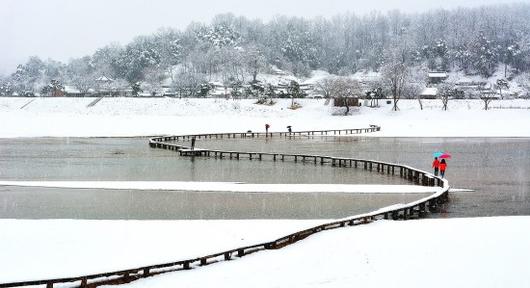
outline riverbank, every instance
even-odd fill
[[[530,285],[526,272],[530,251],[527,246],[530,236],[524,228],[530,226],[530,216],[518,217],[497,217],[450,219],[426,219],[419,221],[378,221],[371,224],[339,229],[317,234],[286,248],[256,253],[243,258],[186,271],[176,272],[136,281],[124,287],[209,287],[219,285],[234,287],[350,287],[352,283],[364,287],[424,287],[426,282],[432,287],[526,287]],[[0,283],[11,281],[70,276],[135,267],[148,264],[179,260],[248,244],[263,242],[324,221],[320,220],[302,221],[298,220],[186,221],[96,221],[74,220],[0,220],[2,231],[0,242],[4,251],[0,265]]]
[[[418,100],[400,100],[399,105],[400,111],[391,111],[392,105],[380,100],[380,107],[372,108],[364,106],[353,109],[352,114],[348,116],[340,116],[340,110],[325,104],[325,99],[298,99],[303,108],[295,110],[288,109],[291,99],[278,99],[276,104],[272,106],[254,104],[255,100],[148,98],[104,98],[94,106],[88,107],[96,98],[44,98],[0,97],[0,122],[9,124],[0,126],[0,138],[29,137],[119,137],[222,132],[263,131],[265,123],[271,124],[271,131],[285,131],[288,125],[292,126],[294,131],[300,130],[335,129],[365,127],[371,124],[376,124],[382,127],[382,131],[365,135],[379,137],[530,137],[530,128],[527,124],[530,120],[530,100],[497,100],[490,103],[491,110],[484,111],[482,100],[453,100],[449,102],[449,111],[442,111],[441,100],[423,100],[423,110],[420,110]]]
[[[0,283],[77,276],[118,270],[140,266],[157,264],[196,257],[279,238],[294,231],[300,230],[325,222],[325,220],[196,220],[148,221],[74,220],[28,220],[0,219],[1,234],[0,241],[2,256],[0,263]]]
[[[379,221],[373,224],[325,232],[312,236],[305,240],[284,249],[259,253],[234,261],[225,262],[183,273],[174,273],[136,281],[124,287],[211,287],[219,285],[230,287],[350,287],[405,287],[409,288],[434,287],[530,287],[530,281],[527,275],[527,270],[530,253],[528,246],[530,235],[524,227],[530,226],[530,217],[497,217],[491,218],[443,219],[429,219],[418,221]]]

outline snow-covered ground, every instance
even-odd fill
[[[131,98],[105,98],[92,107],[87,107],[95,98],[10,98],[0,97],[0,138],[23,137],[37,137],[146,136],[152,135],[217,132],[263,131],[265,123],[271,124],[271,131],[285,131],[287,125],[293,126],[293,130],[335,129],[363,127],[373,123],[382,126],[382,132],[365,134],[370,136],[425,137],[530,137],[530,100],[498,100],[491,103],[492,110],[484,111],[482,100],[453,100],[449,102],[449,111],[441,111],[441,100],[423,100],[424,110],[420,110],[417,100],[403,100],[399,102],[400,112],[390,111],[392,105],[380,100],[381,107],[377,108],[362,107],[355,108],[351,116],[333,116],[333,108],[322,99],[296,99],[303,107],[294,111],[287,108],[292,100],[280,98],[274,106],[256,105],[254,100],[148,98],[139,99]]]
[[[518,217],[504,217],[449,219],[427,219],[415,221],[378,221],[372,224],[321,232],[284,249],[256,253],[239,259],[181,272],[171,273],[133,282],[131,287],[211,287],[217,286],[230,287],[353,287],[450,287],[530,287],[527,271],[530,260],[530,232],[530,216]],[[79,275],[184,259],[245,245],[263,242],[323,222],[323,220],[292,220],[126,221],[48,220],[0,220],[2,256],[0,263],[0,283],[13,281]]]
[[[435,193],[440,191],[441,187],[433,187],[413,185],[360,185],[338,184],[251,184],[236,182],[196,182],[174,181],[0,181],[0,186],[48,187],[63,188],[90,189],[114,189],[137,190],[165,190],[223,192],[260,192],[273,193],[278,192],[301,193],[310,193],[314,192],[325,193],[401,193]]]
[[[204,287],[219,286],[248,287],[419,287],[530,287],[526,271],[529,263],[530,217],[498,217],[493,218],[421,220],[401,222],[381,221],[368,225],[323,232],[281,250],[261,252],[233,261],[221,263],[190,271],[163,275],[135,282],[130,286],[145,287]],[[294,111],[286,108],[291,104],[289,99],[278,100],[275,106],[256,105],[253,100],[187,99],[159,98],[151,99],[105,98],[92,107],[87,107],[95,98],[0,98],[0,138],[22,137],[131,136],[241,131],[262,131],[265,123],[271,124],[273,131],[284,131],[288,124],[296,130],[355,128],[377,123],[383,131],[364,135],[368,136],[455,137],[479,136],[490,137],[530,137],[530,100],[493,101],[490,107],[507,109],[482,110],[483,102],[479,100],[449,101],[449,111],[442,111],[440,100],[423,100],[425,110],[420,110],[416,100],[400,100],[398,113],[391,111],[391,105],[382,100],[379,108],[362,107],[354,110],[352,116],[333,116],[333,109],[322,100],[302,99],[297,101],[304,107]],[[184,259],[271,240],[324,221],[317,220],[101,221],[71,220],[0,220],[0,283],[14,281],[71,276],[116,270]],[[161,183],[73,183],[61,183],[66,187],[84,185],[108,188],[175,189],[189,184]],[[228,183],[226,189],[240,189],[246,184]],[[303,186],[292,185],[290,189],[296,190]]]
[[[234,261],[224,262],[183,272],[177,272],[139,280],[125,286],[134,287],[259,287],[409,287],[530,287],[528,272],[530,261],[530,234],[526,228],[530,226],[530,216],[520,217],[473,218],[457,219],[432,219],[416,221],[381,221],[371,224],[319,233],[293,245],[279,250],[256,253]]]
[[[147,221],[69,220],[22,220],[0,219],[0,283],[28,280],[49,279],[59,277],[67,277],[106,272],[147,265],[152,265],[202,256],[235,248],[274,240],[290,233],[323,223],[325,220],[193,220]]]

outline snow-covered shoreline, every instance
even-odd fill
[[[530,225],[530,216],[511,217],[459,218],[445,219],[424,219],[420,221],[378,221],[372,224],[338,229],[317,234],[286,248],[258,253],[234,260],[183,272],[171,273],[132,282],[131,287],[211,287],[218,283],[233,287],[350,287],[352,283],[365,287],[424,287],[426,282],[432,287],[526,287],[530,284],[525,273],[530,255],[527,245],[530,237],[525,228]],[[271,240],[292,232],[325,222],[325,220],[194,220],[172,221],[104,221],[78,220],[5,220],[0,220],[2,254],[0,283],[78,275],[136,267],[144,265],[174,261]]]
[[[185,272],[177,272],[132,282],[128,287],[212,287],[219,283],[227,287],[349,287],[355,286],[366,287],[529,287],[530,283],[527,272],[530,255],[529,243],[530,235],[524,227],[530,226],[530,216],[518,217],[465,218],[459,219],[426,219],[419,221],[378,221],[372,224],[329,231],[312,236],[296,244],[283,249],[259,253],[234,261],[225,262]]]
[[[254,193],[371,193],[382,193],[386,194],[397,193],[433,193],[438,192],[441,188],[435,187],[412,185],[360,185],[338,184],[254,184],[235,182],[199,182],[195,181],[191,182],[181,181],[0,181],[0,186],[42,187],[84,189],[103,189],[126,190],[144,190],[177,191],[215,192]]]
[[[123,137],[222,132],[263,131],[265,123],[271,124],[271,131],[285,131],[287,125],[291,125],[294,131],[305,130],[356,128],[376,124],[382,127],[382,131],[362,135],[372,137],[530,137],[530,112],[530,100],[502,100],[494,101],[489,105],[495,108],[484,112],[482,100],[453,100],[449,102],[449,111],[441,111],[441,100],[423,100],[424,110],[420,110],[417,100],[399,100],[400,111],[391,111],[391,105],[381,100],[379,108],[362,107],[355,108],[351,116],[334,116],[332,106],[324,105],[325,99],[296,99],[303,107],[296,110],[288,109],[291,99],[278,99],[274,106],[257,105],[253,99],[241,100],[208,99],[142,98],[105,98],[92,107],[87,107],[95,98],[48,98],[0,97],[0,122],[5,124],[0,127],[0,138],[33,137]]]
[[[76,276],[106,272],[193,258],[240,247],[272,240],[293,232],[324,223],[326,220],[174,220],[168,221],[158,220],[33,220],[0,219],[0,248],[2,261],[0,261],[0,283]]]

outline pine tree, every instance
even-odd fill
[[[498,61],[498,56],[496,47],[493,42],[488,39],[482,31],[478,35],[476,42],[473,46],[472,52],[474,53],[473,58],[473,63],[474,67],[479,74],[486,77],[490,77],[496,69]]]

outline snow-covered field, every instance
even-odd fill
[[[500,217],[494,218],[437,219],[414,221],[379,221],[373,224],[329,231],[317,234],[284,249],[257,253],[236,260],[203,267],[189,271],[172,273],[133,282],[128,287],[292,287],[411,287],[530,287],[528,272],[530,261],[530,234],[525,227],[530,227],[530,217]]]
[[[497,100],[490,104],[494,110],[483,111],[483,102],[479,100],[453,100],[449,102],[449,111],[441,111],[441,100],[424,100],[424,110],[420,110],[417,100],[400,100],[399,106],[401,110],[397,112],[391,111],[391,105],[380,100],[381,107],[377,108],[361,107],[354,110],[351,116],[332,116],[333,108],[322,99],[303,99],[297,100],[303,107],[294,111],[287,108],[292,100],[280,98],[274,106],[254,105],[255,100],[144,98],[105,98],[92,107],[87,107],[95,98],[12,98],[0,97],[0,138],[22,137],[101,136],[142,136],[168,134],[245,131],[263,131],[265,123],[271,124],[271,131],[285,131],[287,125],[293,126],[293,130],[333,129],[362,127],[374,123],[383,127],[381,132],[370,134],[370,136],[435,137],[530,137],[530,100]],[[500,107],[513,109],[495,109]]]
[[[504,217],[449,219],[427,219],[415,221],[380,221],[367,225],[339,229],[316,234],[291,246],[278,250],[260,252],[238,259],[182,272],[171,273],[133,282],[130,287],[217,287],[221,282],[223,287],[353,287],[453,287],[530,287],[527,271],[530,260],[530,234],[525,227],[530,227],[530,216],[519,217]],[[126,221],[47,220],[0,220],[2,251],[0,282],[78,275],[119,269],[189,258],[249,244],[260,243],[320,223],[325,220],[292,220]]]
[[[33,280],[77,276],[157,264],[192,258],[244,246],[270,241],[299,230],[323,223],[325,220],[193,220],[147,221],[69,220],[22,220],[0,219],[0,272],[0,283],[28,280]]]

